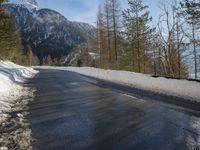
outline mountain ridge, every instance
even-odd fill
[[[17,0],[11,0],[13,1],[6,2],[3,6],[8,13],[15,16],[15,22],[17,30],[20,32],[22,44],[23,46],[30,45],[34,54],[39,58],[41,64],[43,63],[44,59],[50,56],[55,59],[59,59],[63,56],[66,56],[73,51],[73,48],[78,44],[82,43],[86,43],[90,38],[94,37],[95,33],[95,27],[87,23],[78,22],[74,21],[70,21],[57,11],[47,8],[41,8],[37,5],[37,9],[34,7],[31,8],[24,4],[29,3],[32,5],[34,5],[38,3],[34,0],[18,0],[18,2],[24,2],[22,3],[12,3]]]

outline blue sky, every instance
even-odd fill
[[[95,24],[96,15],[98,6],[101,2],[102,4],[104,0],[37,0],[40,7],[41,8],[50,8],[55,10],[59,12],[67,18],[72,21],[77,21],[86,22],[88,23]],[[160,11],[159,6],[160,2],[164,1],[162,0],[143,0],[143,2],[144,4],[149,6],[149,9],[154,19],[154,23],[158,20],[159,12]],[[127,0],[120,0],[121,5],[122,9],[126,8],[127,6]]]

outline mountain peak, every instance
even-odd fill
[[[38,4],[36,0],[7,0],[6,3],[16,4],[23,5],[29,9],[30,10],[39,9],[39,8]]]
[[[38,4],[36,0],[26,0],[28,3],[38,6]]]

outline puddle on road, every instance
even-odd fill
[[[31,135],[32,133],[28,122],[26,118],[27,118],[28,113],[26,112],[28,103],[33,100],[34,90],[29,88],[23,88],[26,89],[22,92],[24,92],[23,96],[22,96],[17,100],[15,106],[14,104],[10,112],[7,112],[7,114],[3,122],[0,123],[0,149],[6,149],[4,150],[14,149],[25,150],[29,150],[33,149],[32,145],[33,141]]]

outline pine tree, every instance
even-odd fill
[[[4,1],[5,0],[0,0],[0,7],[2,7],[2,5]]]
[[[192,37],[190,38],[191,42],[193,45],[194,56],[195,70],[195,79],[197,79],[198,78],[197,73],[198,69],[197,71],[197,39],[198,41],[197,36],[197,31],[200,27],[200,2],[197,0],[185,0],[179,4],[181,4],[181,13],[180,13],[185,19],[187,23],[191,26],[192,32]]]
[[[48,55],[48,57],[46,59],[46,65],[51,66],[53,65],[53,63],[52,59],[50,55]]]
[[[30,45],[28,45],[27,48],[27,55],[26,53],[27,57],[28,64],[27,65],[31,66],[32,65],[36,65],[37,63],[37,58],[33,53]],[[51,60],[51,66],[53,63],[51,58]]]
[[[8,16],[10,15],[6,14],[2,6],[3,0],[1,0],[0,3],[0,59],[9,59],[15,61],[20,55],[20,42],[19,33],[17,32],[16,31],[13,19],[13,16]]]
[[[123,11],[124,24],[125,28],[125,32],[127,39],[129,43],[129,48],[132,52],[131,57],[132,55],[132,67],[134,71],[142,72],[142,63],[143,65],[143,72],[146,72],[146,62],[148,61],[148,57],[146,54],[147,51],[150,44],[150,40],[154,29],[150,28],[151,27],[147,24],[151,21],[152,21],[152,17],[149,16],[149,12],[147,11],[148,7],[143,5],[141,0],[128,0],[129,8]]]

